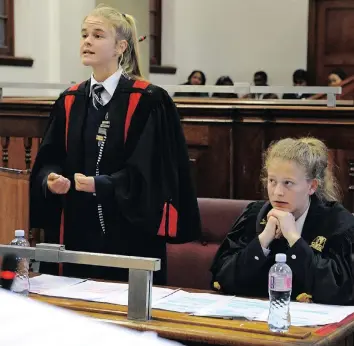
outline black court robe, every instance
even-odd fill
[[[275,263],[275,253],[283,253],[287,254],[287,264],[292,268],[293,278],[292,300],[296,298],[299,294],[304,293],[311,294],[315,303],[336,304],[350,304],[353,300],[353,287],[354,283],[351,259],[354,228],[354,216],[350,213],[340,204],[336,202],[322,202],[316,197],[312,197],[310,207],[302,231],[302,237],[290,248],[285,238],[275,239],[270,245],[270,254],[265,257],[258,236],[265,227],[265,222],[268,212],[273,208],[269,202],[260,201],[249,204],[237,221],[217,252],[211,268],[213,279],[212,283],[213,287],[227,294],[241,295],[255,297],[268,297],[268,275],[270,267]]]
[[[122,76],[109,105],[109,119],[111,124],[100,164],[100,175],[95,178],[96,195],[75,191],[74,173],[83,173],[86,166],[85,155],[88,151],[84,144],[87,139],[85,122],[91,100],[89,96],[90,80],[83,83],[77,91],[65,91],[54,104],[47,129],[35,161],[30,180],[30,228],[41,228],[45,229],[45,241],[49,243],[59,243],[59,234],[61,210],[64,209],[65,230],[64,243],[68,250],[96,252],[158,258],[162,259],[162,270],[154,274],[154,283],[162,284],[166,283],[166,242],[183,243],[198,239],[201,231],[199,211],[190,173],[188,152],[180,122],[174,103],[165,91],[157,86],[151,85],[145,90],[138,90],[142,95],[131,121],[126,141],[124,144],[124,129],[130,94],[138,89],[132,89],[133,81]],[[119,280],[127,280],[128,270],[64,264],[64,275]],[[172,205],[178,212],[178,231],[176,237],[165,237],[157,235],[165,203]],[[51,172],[61,174],[71,181],[70,191],[64,196],[50,193],[46,186],[47,175]],[[67,151],[65,145],[65,116],[64,99],[67,94],[75,95],[75,100],[72,106],[68,130]],[[98,220],[97,203],[102,205],[106,231],[103,233]],[[57,272],[58,265],[41,263],[41,272]],[[165,220],[168,228],[169,215]],[[94,146],[98,144],[92,139]]]

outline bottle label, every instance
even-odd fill
[[[288,291],[292,289],[292,277],[290,276],[285,276],[270,275],[269,278],[269,289],[272,290],[281,292],[286,291]]]

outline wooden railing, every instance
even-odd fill
[[[354,106],[338,106],[334,109],[323,106],[291,106],[277,105],[273,102],[267,105],[265,101],[239,101],[204,99],[176,99],[176,101],[189,150],[192,171],[196,186],[198,197],[211,197],[259,200],[265,196],[260,181],[263,152],[272,141],[285,137],[314,136],[324,140],[329,148],[330,164],[333,168],[343,191],[343,203],[349,210],[354,211],[354,176],[353,172],[354,162]],[[12,236],[14,228],[24,228],[29,227],[14,210],[23,207],[23,220],[28,216],[28,172],[34,161],[40,140],[44,132],[53,101],[49,100],[33,100],[13,99],[0,103],[1,170],[6,176],[0,175],[1,196],[0,201],[0,233],[5,229]],[[22,178],[27,181],[27,185],[22,182]],[[10,194],[14,201],[10,203]]]

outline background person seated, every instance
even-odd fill
[[[347,78],[347,74],[340,68],[335,68],[337,69],[332,70],[328,77],[328,86],[334,86],[332,87],[338,86]]]
[[[205,85],[206,83],[206,77],[204,73],[202,71],[198,70],[194,70],[189,76],[187,81],[182,85]],[[209,93],[201,93],[181,92],[176,92],[173,97],[209,97]]]
[[[293,74],[293,86],[307,86],[308,84],[308,72],[302,69],[297,69]],[[282,98],[285,99],[305,99],[312,96],[312,94],[306,94],[296,93],[298,94],[292,93],[285,93]]]
[[[223,76],[219,77],[215,85],[219,86],[223,85],[230,86],[234,85],[234,83],[232,79],[228,76]],[[238,95],[235,93],[214,93],[213,92],[212,97],[219,98],[238,98]]]
[[[337,185],[327,165],[328,159],[327,148],[323,142],[314,138],[291,139],[287,138],[272,145],[266,153],[264,171],[269,201],[251,202],[237,221],[218,250],[211,268],[213,279],[213,287],[227,294],[244,295],[254,297],[268,297],[268,275],[270,267],[275,263],[275,254],[286,253],[288,265],[291,267],[293,275],[292,300],[304,294],[317,303],[334,304],[347,304],[353,301],[353,277],[351,261],[354,226],[354,216],[338,202]]]
[[[268,86],[268,76],[266,72],[262,71],[257,71],[254,75],[253,82],[255,86]],[[257,94],[259,93],[255,94],[251,94],[247,94],[241,98],[254,99],[260,100],[265,99],[278,99],[278,95],[271,93],[261,94],[263,93]]]

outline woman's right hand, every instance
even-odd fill
[[[48,188],[52,193],[57,194],[66,194],[69,190],[71,185],[70,180],[61,175],[59,175],[55,173],[50,173],[48,176],[47,180],[47,184]]]
[[[268,220],[265,228],[263,232],[259,235],[259,239],[260,243],[263,248],[268,248],[270,244],[275,238],[279,238],[280,234],[280,229],[278,220],[274,217],[270,216]]]

